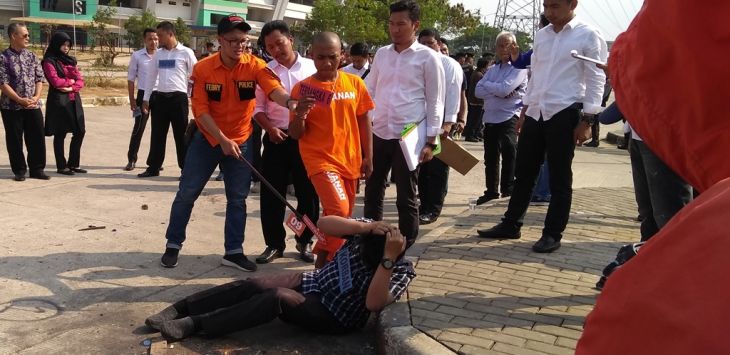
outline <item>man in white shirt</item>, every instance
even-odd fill
[[[590,136],[590,125],[595,122],[600,109],[606,76],[604,72],[594,64],[572,58],[571,51],[576,50],[580,55],[607,61],[607,45],[599,32],[575,17],[574,11],[577,6],[577,0],[544,0],[545,15],[551,23],[537,33],[531,62],[532,73],[523,102],[527,107],[526,118],[520,132],[517,152],[514,190],[502,222],[490,229],[478,231],[480,238],[505,238],[516,239],[520,237],[520,231],[540,167],[546,155],[550,170],[551,198],[541,239],[532,246],[533,252],[548,253],[558,249],[563,232],[568,222],[572,198],[572,162],[576,144],[581,145]]]
[[[397,186],[397,197],[396,202],[399,218],[399,228],[408,241],[408,246],[412,245],[418,234],[418,211],[416,197],[417,169],[411,172],[399,145],[401,132],[406,124],[420,122],[426,126],[427,144],[420,153],[419,162],[431,161],[435,147],[436,136],[440,134],[444,110],[444,70],[437,52],[417,43],[415,35],[420,24],[420,9],[417,3],[411,0],[402,0],[390,5],[389,32],[393,43],[378,50],[366,80],[367,87],[376,104],[373,117],[373,172],[366,183],[364,214],[366,218],[381,220],[383,216],[383,204],[387,173],[392,169],[392,176]]]
[[[151,91],[145,92],[141,112],[146,113],[151,110],[152,122],[152,127],[150,150],[147,161],[148,166],[145,172],[137,175],[142,178],[147,177],[158,176],[165,157],[167,133],[171,124],[175,141],[178,165],[182,171],[184,165],[186,150],[184,139],[185,133],[188,123],[189,112],[188,103],[189,79],[192,74],[193,66],[198,62],[193,51],[183,45],[176,39],[174,25],[168,21],[164,21],[157,25],[156,30],[161,48],[157,51],[149,68],[149,74],[146,88],[153,88],[157,81],[157,89],[153,100]],[[150,101],[154,101],[154,105],[150,105]]]
[[[134,169],[137,161],[139,147],[144,133],[149,115],[149,113],[142,113],[141,106],[143,101],[145,90],[154,91],[154,87],[150,88],[146,88],[149,74],[149,66],[153,63],[153,59],[158,47],[158,37],[154,29],[146,28],[143,32],[143,38],[145,47],[133,53],[131,57],[128,72],[128,91],[131,110],[135,120],[128,151],[128,163],[123,170],[130,171]],[[137,82],[137,90],[135,99],[135,79]]]
[[[370,67],[368,59],[369,55],[367,45],[361,42],[357,42],[350,47],[350,57],[351,63],[340,70],[344,71],[344,72],[359,76],[360,78],[365,79],[365,78],[369,72],[369,67]]]
[[[253,117],[266,133],[263,138],[262,174],[277,190],[281,195],[285,195],[290,175],[294,186],[298,212],[309,217],[315,224],[319,216],[319,200],[313,186],[308,177],[300,155],[298,141],[288,136],[288,132],[290,116],[287,108],[282,107],[269,99],[260,87],[256,89],[256,104]],[[283,87],[289,94],[296,83],[314,74],[316,70],[313,60],[303,57],[293,50],[294,40],[286,23],[280,19],[264,24],[261,33],[266,51],[274,59],[266,65],[280,78]],[[286,245],[285,241],[286,231],[283,225],[286,210],[284,204],[267,188],[263,188],[260,193],[261,223],[265,241],[267,246],[265,250],[255,261],[261,265],[283,256]],[[304,262],[314,262],[312,250],[312,232],[307,228],[301,237],[296,237],[299,256]]]
[[[448,139],[453,125],[457,127],[456,131],[463,131],[466,109],[466,104],[464,72],[461,65],[454,59],[440,53],[441,41],[437,31],[433,29],[423,29],[418,36],[418,42],[438,53],[444,69],[444,118],[442,127],[441,140]],[[435,222],[440,215],[448,188],[448,180],[450,167],[437,158],[422,164],[419,168],[418,184],[419,208],[419,224],[423,225]]]

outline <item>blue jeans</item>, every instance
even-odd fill
[[[251,177],[251,169],[243,162],[231,156],[225,156],[220,146],[212,147],[200,132],[196,132],[191,141],[186,156],[178,191],[171,208],[170,220],[166,234],[168,248],[180,249],[186,238],[186,228],[195,202],[216,168],[219,164],[226,177],[224,183],[227,202],[224,233],[225,239],[225,255],[243,253],[243,242],[247,214],[245,200],[249,192]],[[241,152],[245,158],[251,162],[251,152],[249,140],[240,145]]]
[[[533,193],[532,200],[538,200],[544,202],[550,201],[551,197],[550,187],[549,172],[548,163],[546,160],[541,167],[537,181],[537,184]]]

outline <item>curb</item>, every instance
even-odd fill
[[[453,355],[455,352],[413,326],[411,320],[410,307],[408,303],[408,294],[406,290],[406,297],[386,307],[378,314],[376,330],[376,340],[379,354],[415,355],[420,354],[435,355],[446,354]],[[420,256],[433,241],[454,225],[450,224],[442,224],[423,236],[419,237],[417,242],[406,252],[406,257],[416,266]]]
[[[104,97],[91,96],[83,98],[83,107],[111,106],[118,106],[129,105],[129,98],[125,96],[109,97]]]
[[[405,354],[409,355],[421,354],[432,355],[448,354],[452,355],[457,353],[440,342],[416,328],[412,325],[410,307],[406,298],[388,306],[379,313],[376,328],[376,340],[379,354]],[[454,225],[453,223],[444,223],[417,239],[416,243],[406,252],[406,257],[416,266],[420,257],[431,243]],[[499,198],[486,202],[480,206],[483,208],[492,206],[509,198]],[[455,217],[467,213],[474,213],[474,211],[466,210],[453,216]],[[408,290],[405,295],[408,296]]]

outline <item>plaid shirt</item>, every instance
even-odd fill
[[[366,307],[366,298],[369,285],[376,270],[368,270],[361,257],[361,251],[360,236],[354,236],[347,241],[338,253],[346,249],[349,253],[349,260],[352,282],[352,287],[347,291],[341,293],[337,259],[336,255],[333,261],[325,265],[322,269],[304,272],[302,280],[302,293],[306,294],[313,293],[319,293],[321,302],[340,322],[345,328],[362,328],[367,322],[370,313]],[[405,291],[408,285],[416,275],[411,263],[403,258],[396,263],[393,270],[389,289],[394,298],[398,299]]]
[[[16,93],[20,98],[32,98],[35,93],[35,87],[36,83],[44,81],[44,74],[35,54],[25,48],[19,52],[9,48],[0,54],[0,84],[8,84]],[[0,108],[7,110],[18,110],[23,109],[23,107],[3,94],[0,98]]]

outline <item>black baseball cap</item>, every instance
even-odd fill
[[[229,32],[234,29],[238,29],[245,32],[249,32],[251,30],[251,26],[245,22],[243,18],[238,15],[234,14],[230,14],[219,21],[217,28],[217,33],[220,35]]]

